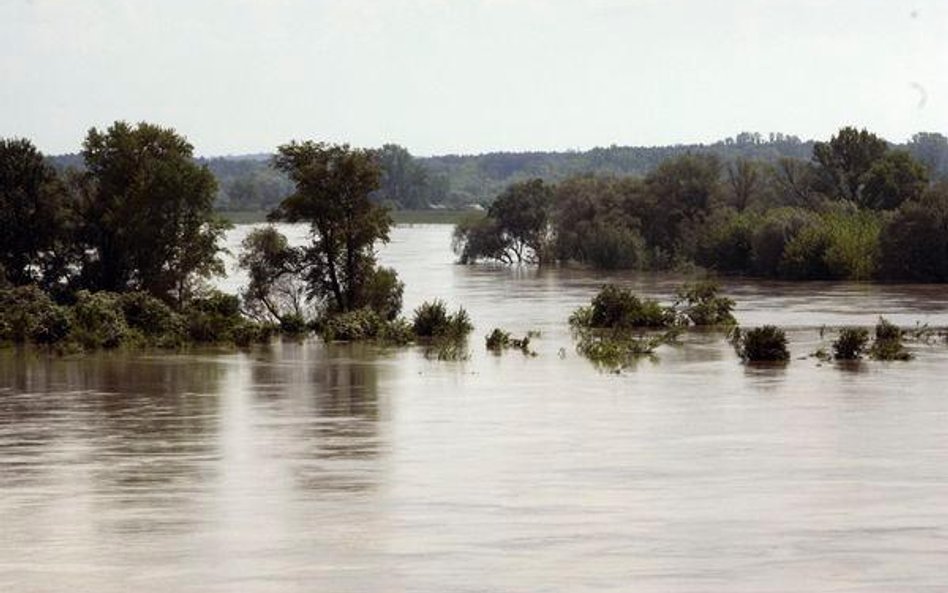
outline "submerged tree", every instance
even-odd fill
[[[370,201],[370,194],[380,187],[380,170],[374,152],[312,141],[294,142],[279,147],[273,166],[288,175],[297,188],[270,216],[271,220],[310,223],[310,241],[299,252],[300,269],[307,286],[307,298],[322,304],[328,313],[340,313],[368,307],[391,319],[400,311],[402,286],[393,271],[376,266],[375,243],[388,241],[391,220],[386,209]]]
[[[80,238],[87,250],[82,272],[84,284],[93,289],[114,291],[143,290],[161,298],[181,304],[193,295],[197,280],[225,272],[218,243],[227,225],[213,216],[216,183],[210,170],[194,163],[192,146],[172,129],[144,123],[133,126],[120,120],[104,131],[91,128],[82,147],[86,170],[79,182]]]
[[[539,178],[511,184],[504,192],[499,195],[489,209],[486,218],[467,221],[458,226],[454,238],[454,247],[463,263],[472,263],[478,259],[492,259],[506,263],[544,263],[551,246],[550,211],[552,204],[552,188]]]

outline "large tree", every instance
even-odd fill
[[[884,156],[888,149],[886,141],[864,129],[858,130],[852,127],[844,127],[827,142],[818,142],[814,145],[813,156],[820,178],[822,190],[831,197],[850,201],[862,206],[862,191],[866,175],[875,163]]]
[[[49,262],[55,260],[53,250],[65,240],[63,236],[67,215],[64,189],[55,170],[45,161],[44,157],[28,139],[0,139],[0,275],[5,275],[11,283],[18,285],[40,282],[45,279],[43,272]]]
[[[144,123],[133,126],[120,120],[104,131],[91,128],[85,140],[82,153],[86,166],[80,189],[81,237],[90,253],[83,270],[83,279],[91,288],[115,291],[142,290],[179,304],[190,297],[199,279],[224,272],[217,245],[227,225],[214,217],[212,208],[217,184],[208,169],[193,162],[193,147],[172,129]]]
[[[376,266],[375,243],[388,241],[391,220],[386,209],[370,200],[370,194],[379,188],[381,174],[376,154],[371,151],[311,141],[295,142],[279,146],[273,166],[288,175],[295,184],[296,191],[284,200],[271,215],[270,219],[310,223],[310,241],[302,250],[300,260],[310,299],[320,301],[328,312],[344,312],[369,306],[387,317],[393,317],[400,305],[401,285],[392,271]]]

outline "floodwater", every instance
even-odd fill
[[[948,325],[948,290],[942,287],[724,282],[742,325],[773,323],[788,327],[793,360],[783,368],[742,366],[720,333],[695,333],[619,374],[601,371],[575,353],[565,318],[609,278],[649,296],[668,299],[682,279],[663,275],[598,275],[584,270],[455,266],[449,249],[450,226],[398,227],[380,256],[406,282],[406,311],[434,296],[467,308],[476,324],[466,361],[430,361],[419,346],[400,349],[284,342],[250,351],[53,358],[8,350],[0,353],[0,591],[180,592],[621,591],[654,592],[945,591],[948,578],[948,344],[912,345],[916,360],[900,363],[823,364],[805,355],[820,346],[820,325],[872,324],[880,313],[903,325]],[[519,334],[538,329],[535,357],[487,354],[482,338],[495,325]],[[235,290],[242,278],[235,273],[223,285]],[[246,227],[230,234],[234,250]]]

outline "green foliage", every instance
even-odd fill
[[[73,325],[72,335],[76,341],[86,349],[115,348],[119,346],[129,337],[130,329],[125,318],[119,295],[115,293],[102,292],[92,293],[83,290],[77,293],[77,300],[72,309]]]
[[[262,321],[283,323],[287,318],[304,318],[306,294],[306,285],[303,279],[303,250],[289,246],[287,239],[273,226],[254,229],[242,242],[238,265],[248,273],[249,283],[240,296],[246,312],[254,318]]]
[[[609,331],[583,330],[578,333],[577,351],[582,355],[598,366],[614,370],[619,370],[634,363],[643,356],[653,356],[658,348],[663,345],[673,343],[677,340],[678,332],[673,329],[659,334],[637,334],[628,330]]]
[[[182,320],[167,304],[144,292],[131,292],[120,295],[118,300],[124,317],[128,326],[143,333],[145,336],[154,337],[164,336],[169,338],[183,334]]]
[[[486,344],[486,349],[497,352],[509,347],[511,339],[510,334],[499,328],[494,328],[490,334],[485,338]]]
[[[833,354],[833,358],[837,360],[857,360],[861,358],[866,349],[869,335],[867,330],[862,328],[842,328],[837,338],[832,344]]]
[[[697,326],[728,326],[735,325],[736,321],[732,313],[735,303],[732,299],[718,296],[719,286],[713,281],[704,281],[691,284],[687,284],[678,291],[676,308],[683,306],[679,313],[686,324]]]
[[[931,190],[918,202],[906,202],[885,225],[879,244],[881,277],[886,279],[919,282],[948,282],[948,184],[940,184]]]
[[[675,322],[674,310],[664,308],[657,302],[649,299],[641,300],[629,290],[610,284],[603,287],[592,300],[591,306],[577,309],[570,318],[570,324],[575,328],[605,329],[658,328],[671,327]]]
[[[309,332],[309,325],[302,315],[292,313],[287,315],[286,315],[280,320],[279,327],[280,330],[284,335],[299,336],[303,335]]]
[[[347,312],[371,305],[382,307],[380,313],[387,317],[394,317],[393,306],[400,301],[401,284],[394,280],[394,272],[377,270],[374,247],[376,242],[388,242],[391,220],[386,210],[371,201],[369,196],[379,187],[381,174],[374,152],[354,149],[346,145],[332,145],[307,141],[302,143],[294,142],[280,146],[273,165],[289,176],[297,190],[284,200],[272,215],[272,219],[310,223],[310,243],[302,249],[299,261],[300,273],[306,281],[308,299],[325,304],[329,313]],[[382,286],[388,290],[387,294],[378,293]]]
[[[322,323],[321,335],[325,341],[356,341],[373,340],[379,338],[385,322],[377,312],[367,308],[364,308],[332,315]]]
[[[71,321],[67,311],[53,302],[47,294],[34,285],[27,285],[0,291],[0,342],[8,342],[19,343],[32,342],[44,344],[56,343],[65,338],[71,328]]]
[[[180,305],[194,293],[201,279],[225,273],[218,243],[227,225],[214,217],[212,209],[217,184],[209,170],[194,163],[192,146],[172,129],[143,123],[134,127],[124,122],[116,122],[106,131],[90,130],[84,143],[83,154],[86,170],[76,182],[79,223],[78,236],[84,248],[82,275],[84,284],[91,289],[114,291],[141,290]]]
[[[394,321],[402,309],[402,298],[405,284],[398,280],[397,274],[393,268],[377,267],[372,271],[368,273],[362,300],[367,307],[377,312],[386,321]]]
[[[787,348],[787,339],[783,330],[771,325],[767,325],[751,329],[745,332],[739,328],[735,327],[731,335],[731,340],[739,357],[748,362],[783,362],[789,360],[789,352]]]
[[[530,344],[531,338],[530,334],[520,339],[511,337],[510,333],[498,328],[494,328],[491,333],[485,337],[486,349],[494,353],[498,354],[509,348],[513,348],[521,350],[524,354],[536,356],[530,349]]]
[[[46,162],[43,156],[28,139],[0,139],[0,230],[0,276],[16,286],[55,280],[55,276],[49,268],[57,263],[56,252],[61,253],[69,241],[67,224],[69,215],[65,189],[55,169]]]
[[[648,264],[647,246],[640,233],[635,229],[628,229],[606,223],[597,223],[584,240],[583,251],[583,259],[597,268],[606,270],[621,269],[646,268]]]
[[[891,210],[910,200],[918,200],[928,185],[928,174],[923,165],[913,159],[907,151],[890,151],[881,158],[874,162],[865,175],[861,189],[862,203],[865,207],[875,210]]]
[[[902,341],[903,337],[903,332],[899,327],[880,317],[879,321],[875,327],[875,338],[871,347],[869,353],[872,358],[878,360],[895,361],[904,361],[909,360],[913,357],[905,348]]]
[[[425,302],[415,309],[412,322],[412,328],[414,335],[420,338],[436,338],[453,337],[462,338],[468,335],[473,329],[468,313],[463,308],[459,308],[454,314],[448,314],[446,304],[440,298],[430,302]]]
[[[373,197],[379,201],[394,204],[400,209],[423,209],[444,201],[446,192],[446,180],[441,177],[432,177],[427,168],[411,155],[405,148],[395,144],[385,144],[375,153],[382,173],[379,189]]]
[[[752,268],[754,249],[753,241],[755,229],[760,223],[759,216],[748,213],[741,213],[728,209],[712,212],[697,239],[695,258],[697,264],[723,272],[745,272]],[[780,249],[782,254],[782,236]]]
[[[209,343],[233,341],[235,329],[239,328],[244,331],[243,327],[246,321],[240,314],[238,297],[217,291],[213,291],[206,295],[192,300],[184,309],[185,322],[187,335],[191,341],[199,343]]]
[[[495,199],[488,210],[486,219],[466,222],[456,228],[454,238],[454,248],[463,263],[472,263],[480,259],[489,259],[509,263],[541,263],[546,260],[549,250],[549,213],[552,206],[552,189],[539,178],[512,184]]]
[[[838,199],[846,200],[859,204],[863,203],[862,188],[865,182],[865,177],[875,163],[884,156],[888,148],[884,140],[866,130],[857,130],[852,127],[844,127],[827,142],[816,142],[813,148],[813,159],[817,166],[821,181],[826,192]]]

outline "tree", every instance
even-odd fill
[[[276,321],[282,323],[292,315],[298,318],[304,318],[305,293],[306,287],[301,279],[303,253],[301,249],[291,247],[285,236],[272,226],[255,229],[242,241],[242,250],[238,260],[239,266],[248,271],[249,281],[241,296],[247,313],[258,320]]]
[[[918,201],[908,201],[903,204],[885,227],[880,238],[880,258],[881,278],[887,280],[898,280],[922,282],[948,282],[948,185],[943,183],[931,189]]]
[[[44,157],[28,139],[0,139],[0,268],[12,284],[21,285],[39,282],[44,279],[44,268],[53,260],[52,252],[64,239],[67,214],[64,188],[54,168],[45,162]]]
[[[302,248],[301,262],[308,298],[323,303],[329,313],[342,313],[365,307],[384,306],[388,317],[395,300],[400,309],[401,283],[396,280],[392,271],[378,268],[376,264],[375,243],[388,241],[391,220],[386,209],[370,201],[370,195],[379,188],[381,174],[376,155],[371,151],[311,141],[293,142],[279,147],[273,162],[275,167],[289,176],[297,190],[284,200],[270,215],[271,220],[310,223],[310,243]],[[378,290],[389,291],[380,296]]]
[[[544,263],[551,246],[549,216],[553,200],[553,189],[538,178],[512,184],[496,198],[489,208],[485,219],[465,222],[457,226],[454,238],[455,249],[464,263],[472,263],[478,259],[493,259],[507,263]]]
[[[814,145],[813,157],[818,169],[823,189],[828,195],[837,199],[848,200],[863,206],[862,187],[865,182],[865,176],[876,161],[882,158],[888,150],[888,145],[884,140],[866,130],[857,130],[852,127],[844,127],[827,142],[818,142]]]
[[[743,158],[739,158],[734,162],[727,165],[728,180],[731,192],[731,202],[735,209],[741,212],[747,209],[761,191],[763,184],[763,179],[760,173],[760,166],[757,162]]]
[[[897,208],[906,200],[918,200],[928,185],[928,177],[925,167],[917,161],[906,151],[896,150],[887,153],[875,162],[865,174],[861,202],[865,207],[876,210],[889,210]]]
[[[698,154],[688,154],[665,160],[645,178],[646,190],[640,213],[646,240],[653,246],[670,252],[675,250],[682,234],[684,224],[696,222],[707,212],[720,191],[720,161],[712,155]]]
[[[422,209],[429,208],[432,188],[426,168],[422,165],[404,148],[396,144],[386,144],[376,152],[381,170],[381,186],[377,193],[380,199],[395,204],[400,208],[411,209]]]
[[[945,178],[948,174],[948,138],[942,134],[921,132],[913,135],[905,148],[928,169],[929,175],[932,179]]]
[[[91,128],[82,148],[86,169],[80,184],[81,239],[90,252],[83,265],[83,279],[89,288],[113,291],[142,290],[180,305],[192,296],[197,280],[224,273],[218,243],[227,225],[214,217],[212,208],[217,184],[208,169],[193,163],[192,146],[172,129],[144,123],[133,126],[119,120],[104,132]]]

